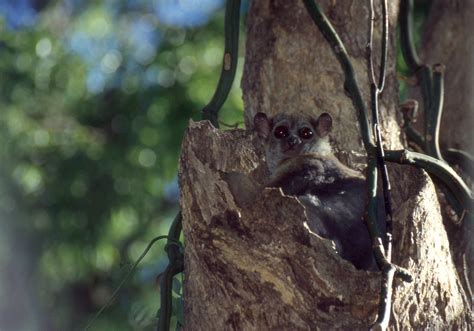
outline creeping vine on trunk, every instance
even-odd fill
[[[402,52],[413,73],[417,75],[421,86],[426,123],[424,136],[418,133],[407,120],[405,127],[408,138],[420,146],[428,155],[405,150],[384,150],[380,130],[378,103],[385,84],[388,30],[387,1],[381,1],[383,20],[381,63],[377,82],[372,56],[373,4],[370,0],[370,24],[367,54],[369,66],[368,70],[370,80],[372,120],[370,122],[367,108],[350,58],[336,30],[314,0],[302,0],[310,16],[330,45],[344,73],[344,88],[348,93],[357,112],[362,138],[367,155],[367,176],[368,188],[367,222],[373,245],[375,257],[382,272],[382,278],[379,302],[378,317],[374,326],[385,330],[389,324],[393,278],[397,277],[408,282],[412,281],[412,276],[408,271],[391,262],[392,222],[393,214],[390,195],[390,184],[385,161],[412,165],[425,170],[441,185],[454,209],[467,222],[471,222],[471,209],[473,197],[470,189],[449,165],[444,161],[439,148],[439,124],[443,103],[443,66],[437,65],[432,68],[421,64],[411,42],[411,1],[402,0],[401,11],[401,20]],[[228,0],[226,5],[225,46],[221,76],[213,98],[203,111],[203,118],[211,121],[218,128],[218,113],[227,96],[235,76],[237,57],[238,34],[240,1]],[[183,270],[183,257],[178,246],[171,244],[178,240],[181,230],[182,215],[178,213],[168,236],[170,241],[166,248],[171,263],[162,279],[160,320],[158,330],[168,330],[171,313],[171,281],[174,276]],[[377,187],[379,172],[381,175],[384,194],[387,232],[383,234],[377,226]],[[471,157],[462,152],[450,152],[454,157],[468,159]]]

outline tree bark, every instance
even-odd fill
[[[249,130],[217,131],[208,122],[190,123],[183,143],[180,164],[181,203],[185,241],[185,330],[255,330],[366,329],[375,319],[379,297],[380,273],[358,270],[334,251],[329,241],[309,231],[303,205],[294,197],[284,195],[280,189],[261,189],[267,177],[260,140]],[[250,129],[254,113],[261,111],[271,115],[282,112],[321,114],[329,111],[335,122],[332,142],[340,160],[356,168],[363,169],[364,154],[355,112],[350,99],[344,94],[342,72],[330,48],[311,20],[300,1],[260,0],[251,2],[248,17],[247,49],[243,83],[246,124]],[[395,211],[393,261],[414,274],[414,283],[394,283],[393,305],[390,329],[448,328],[465,329],[473,324],[470,307],[453,264],[434,186],[425,172],[410,167],[392,166],[390,170]],[[327,0],[318,2],[335,26],[353,60],[357,76],[368,104],[369,96],[365,54],[368,26],[368,3],[353,1],[336,2]],[[394,60],[395,30],[398,2],[390,0],[390,47],[387,85],[381,105],[383,133],[387,148],[398,148],[402,146],[397,118],[398,90]]]
[[[442,63],[446,66],[445,79],[445,89],[444,108],[440,130],[441,142],[443,146],[450,147],[472,152],[474,147],[474,133],[472,129],[474,124],[474,91],[474,33],[474,2],[469,0],[436,0],[430,10],[420,51],[421,60],[428,64]]]
[[[439,63],[446,65],[445,78],[444,106],[440,130],[440,143],[443,148],[454,148],[474,153],[474,145],[474,46],[474,2],[467,0],[450,1],[446,0],[436,0],[431,7],[424,31],[420,53],[421,60],[428,65]],[[474,233],[474,223],[466,220],[461,224],[454,224],[449,217],[445,217],[445,224],[448,234],[453,258],[459,273],[465,273],[470,283],[470,288],[474,289],[474,243],[473,239]],[[470,169],[470,175],[472,179],[474,169]]]

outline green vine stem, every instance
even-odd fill
[[[411,123],[414,119],[416,115],[418,104],[419,103],[415,100],[408,99],[400,107],[402,112],[404,121],[402,129],[404,130],[408,140],[412,145],[415,144],[418,149],[423,150],[423,146],[427,146],[424,139],[418,131],[411,126]],[[456,149],[446,149],[442,151],[443,158],[451,165],[457,164],[461,169],[461,170],[468,174],[472,174],[474,167],[474,160],[470,154]],[[463,218],[465,210],[462,203],[454,197],[450,190],[447,189],[446,185],[435,176],[434,177],[436,184],[440,184],[447,200],[457,214],[459,218]],[[434,139],[433,145],[439,154],[439,145],[436,143],[439,139],[439,135],[438,131],[441,113],[441,109],[437,111],[437,115],[434,119],[435,125],[432,130]],[[464,182],[458,180],[458,184],[465,186]],[[448,171],[457,175],[452,169]],[[441,78],[436,78],[437,80]]]
[[[406,270],[391,263],[386,256],[376,218],[377,178],[377,151],[373,136],[370,130],[366,107],[356,79],[354,70],[344,45],[328,20],[320,10],[318,5],[310,0],[303,0],[310,15],[330,45],[344,72],[345,76],[344,89],[349,92],[354,106],[358,111],[358,115],[363,140],[368,156],[368,174],[367,174],[369,202],[367,210],[367,216],[369,231],[373,240],[375,257],[382,272],[382,280],[381,297],[379,307],[378,326],[384,327],[388,325],[393,277],[397,276],[406,281],[411,281],[412,277]],[[218,128],[218,113],[228,95],[234,79],[237,63],[238,40],[240,12],[240,1],[228,0],[226,6],[225,41],[225,48],[223,64],[220,78],[214,95],[209,103],[203,110],[203,119],[208,119]],[[415,165],[424,169],[444,183],[460,203],[472,202],[472,193],[452,169],[440,161],[421,154],[402,150],[404,151],[384,151],[384,159],[390,162]],[[161,281],[161,288],[162,304],[158,329],[162,331],[168,330],[171,313],[171,284],[173,276],[183,270],[182,253],[178,245],[174,244],[180,235],[182,218],[179,212],[170,230],[168,244],[166,248],[170,261]],[[409,43],[401,46],[408,55],[408,64],[414,73],[420,68],[419,61],[411,39],[411,22],[407,22],[405,33],[402,26],[401,34]],[[430,109],[432,86],[431,69],[427,66],[425,70],[421,70],[419,77],[425,90],[424,97],[424,109]],[[402,1],[402,5],[408,5],[408,11],[413,5],[411,0]],[[402,19],[411,17],[401,14]]]
[[[226,4],[225,15],[225,41],[223,63],[219,80],[214,94],[211,100],[202,110],[202,120],[209,120],[217,128],[219,127],[218,114],[229,93],[235,78],[238,58],[239,29],[240,21],[240,0],[228,0]],[[168,255],[169,263],[160,280],[160,293],[161,303],[157,331],[168,331],[170,327],[170,322],[172,310],[172,285],[173,277],[184,270],[184,258],[182,250],[176,243],[179,239],[182,229],[182,215],[180,210],[176,216],[170,228],[168,236],[169,238],[165,249]]]
[[[410,71],[410,75],[416,75],[420,86],[423,101],[425,129],[423,138],[409,123],[404,127],[408,138],[421,148],[428,154],[440,160],[443,160],[443,154],[440,150],[439,143],[439,130],[443,108],[444,94],[444,75],[445,67],[441,64],[437,64],[431,67],[421,63],[414,44],[413,37],[413,0],[401,0],[400,5],[399,21],[400,25],[400,40],[402,55]]]
[[[168,255],[169,263],[167,267],[161,276],[160,281],[160,311],[157,331],[168,331],[170,327],[170,323],[172,311],[172,282],[175,275],[183,271],[184,267],[184,257],[180,246],[176,244],[179,240],[182,228],[182,216],[181,212],[178,212],[170,228],[168,235],[168,240],[165,249]]]
[[[309,14],[318,28],[332,48],[333,52],[340,64],[345,76],[344,88],[349,94],[355,108],[358,112],[358,118],[361,128],[362,139],[366,150],[373,150],[375,147],[374,139],[371,133],[366,106],[359,88],[353,67],[347,52],[340,38],[327,18],[322,12],[317,4],[312,0],[302,0]]]
[[[423,149],[430,148],[433,157],[410,151],[385,151],[384,159],[388,161],[403,164],[411,164],[424,169],[446,188],[448,200],[455,200],[455,208],[464,215],[466,211],[470,214],[473,200],[472,193],[468,187],[449,165],[441,160],[438,143],[439,131],[439,125],[443,101],[443,67],[438,65],[433,70],[427,66],[421,66],[411,38],[411,15],[412,1],[402,1],[401,17],[402,23],[402,48],[408,65],[413,73],[416,73],[421,86],[426,119],[425,124],[425,135],[424,140],[413,128],[410,132]],[[367,118],[365,105],[362,99],[353,68],[346,51],[339,37],[316,3],[310,0],[302,0],[313,20],[329,43],[345,74],[345,88],[349,93],[355,107],[358,111],[362,137],[368,156],[368,170],[367,175],[369,203],[367,207],[367,217],[369,230],[373,243],[376,259],[382,272],[382,284],[377,321],[373,328],[387,329],[391,304],[391,286],[394,276],[398,276],[407,281],[411,280],[410,274],[403,269],[393,265],[384,253],[380,232],[376,223],[377,171],[377,147],[374,145]],[[377,87],[372,68],[372,92],[373,108],[376,109]],[[377,126],[373,126],[376,131]]]
[[[452,208],[459,218],[460,230],[465,246],[472,238],[473,219],[472,214],[473,203],[471,191],[453,170],[444,163],[436,160],[445,160],[451,165],[458,165],[463,172],[472,178],[474,167],[473,157],[468,152],[451,149],[440,150],[439,141],[439,132],[443,108],[444,90],[444,65],[436,64],[431,68],[421,63],[416,53],[412,37],[413,7],[413,0],[401,0],[400,15],[399,19],[401,28],[400,39],[403,57],[409,68],[412,75],[415,74],[419,83],[423,102],[424,114],[424,136],[420,135],[410,124],[410,118],[406,119],[404,129],[408,140],[434,158],[430,159],[421,154],[397,151],[387,156],[409,164],[413,164],[428,171],[433,178],[434,183],[439,186],[445,197],[446,201]],[[465,289],[471,298],[472,293],[468,276],[465,265],[460,275]]]
[[[132,265],[119,284],[115,289],[104,305],[100,309],[88,323],[85,327],[84,331],[90,330],[94,323],[97,319],[110,305],[116,298],[119,292],[122,288],[124,284],[128,281],[133,274],[140,262],[141,262],[148,252],[156,242],[163,239],[168,239],[169,240],[168,236],[159,236],[154,238],[150,241],[145,249],[135,262]]]
[[[330,45],[343,70],[345,77],[344,88],[348,92],[357,111],[360,125],[362,138],[367,154],[367,164],[368,202],[366,219],[370,235],[372,239],[375,258],[382,272],[382,279],[377,322],[373,327],[382,329],[383,330],[387,328],[390,314],[391,304],[391,289],[394,275],[406,281],[412,281],[412,277],[408,271],[391,263],[387,258],[380,231],[377,222],[377,179],[378,175],[377,156],[377,147],[374,142],[373,133],[370,128],[367,115],[367,111],[355,74],[353,67],[346,50],[338,35],[327,18],[316,3],[312,0],[302,0],[309,14],[318,28]],[[379,77],[381,84],[383,87],[383,78]],[[385,70],[383,64],[381,67],[381,73]]]
[[[471,212],[473,204],[473,194],[469,187],[464,182],[461,178],[447,163],[430,156],[407,150],[394,150],[390,151],[385,151],[385,158],[387,161],[402,164],[412,165],[425,170],[431,175],[441,182],[454,197],[459,204],[462,205],[464,210]]]
[[[379,260],[387,262],[380,266],[382,273],[381,291],[377,319],[372,328],[385,330],[388,326],[390,318],[392,284],[396,269],[391,264],[393,216],[391,198],[391,187],[387,167],[385,162],[379,120],[379,98],[384,89],[387,63],[388,43],[388,23],[387,4],[386,0],[381,0],[382,14],[381,60],[378,84],[376,80],[373,57],[373,34],[375,17],[373,0],[370,0],[369,9],[370,16],[369,23],[369,33],[367,51],[369,78],[371,82],[370,90],[371,94],[371,103],[373,130],[376,141],[376,165],[369,165],[369,170],[376,167],[380,171],[382,182],[384,201],[384,205],[386,220],[385,247],[385,259],[379,256]],[[377,192],[371,192],[371,210],[377,210]],[[369,187],[377,190],[377,183],[375,182]],[[376,219],[377,215],[371,216]]]
[[[429,110],[425,117],[426,127],[425,142],[426,140],[426,150],[427,154],[433,156],[439,160],[443,160],[439,146],[439,132],[444,100],[444,76],[445,66],[441,64],[437,64],[433,66],[432,73],[432,86],[431,101],[429,106]]]
[[[378,84],[376,80],[373,57],[373,27],[375,18],[373,0],[370,0],[370,7],[369,32],[367,50],[367,54],[369,73],[369,81],[371,81],[370,91],[371,93],[371,103],[373,130],[376,141],[377,167],[381,175],[383,191],[386,220],[385,248],[387,261],[391,261],[392,234],[393,220],[391,197],[391,187],[387,169],[384,158],[384,151],[382,145],[382,139],[380,131],[379,116],[379,98],[384,89],[387,63],[388,43],[388,24],[387,5],[386,0],[381,0],[383,22],[381,48],[381,60]]]
[[[455,164],[459,166],[461,170],[470,175],[474,175],[474,160],[472,156],[468,153],[464,151],[451,148],[443,150],[442,154],[445,160],[450,164]]]
[[[235,78],[238,58],[240,11],[241,0],[228,0],[226,5],[225,14],[225,45],[223,61],[220,78],[215,92],[210,102],[206,105],[202,111],[202,116],[203,120],[210,120],[213,125],[217,128],[219,127],[218,116],[219,111],[226,100]]]
[[[401,51],[411,74],[415,74],[418,70],[420,66],[420,60],[416,51],[415,45],[413,39],[413,0],[400,0],[400,11],[399,15],[400,27]]]
[[[382,24],[381,53],[381,63],[379,69],[379,75],[378,84],[375,74],[373,56],[373,34],[375,17],[374,12],[373,0],[370,0],[370,10],[369,29],[367,49],[367,54],[369,73],[369,79],[376,87],[379,93],[383,91],[385,83],[387,65],[388,43],[388,25],[387,4],[386,0],[381,0],[382,8],[383,26]]]
[[[465,152],[446,150],[441,152],[439,144],[439,133],[444,101],[444,75],[445,67],[441,64],[436,64],[432,68],[426,65],[421,64],[415,49],[412,36],[413,36],[412,26],[413,16],[413,0],[401,0],[399,21],[401,30],[400,37],[400,41],[402,48],[402,54],[406,63],[410,67],[411,74],[415,74],[419,83],[422,96],[424,113],[424,136],[420,135],[410,124],[411,119],[403,114],[406,118],[404,128],[408,140],[416,145],[429,155],[439,160],[443,160],[447,156],[447,161],[452,165],[458,164],[467,174],[472,175],[472,171],[473,167],[472,156]],[[445,195],[447,201],[455,211],[459,218],[463,219],[465,215],[465,205],[441,182],[441,189]],[[434,180],[439,182],[439,178]]]
[[[428,123],[431,118],[430,114],[431,108],[432,98],[432,71],[431,67],[426,65],[422,65],[416,73],[417,78],[420,88],[422,98],[424,125],[423,139],[424,141],[423,148],[426,152],[427,146],[427,138],[429,127],[434,125]]]

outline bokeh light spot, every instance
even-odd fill
[[[157,130],[153,128],[148,127],[143,129],[140,132],[140,140],[143,144],[148,146],[152,146],[156,145],[159,140],[159,136]]]
[[[196,68],[196,60],[194,56],[185,56],[179,63],[179,67],[180,71],[187,75],[191,75],[195,72]]]
[[[51,54],[52,48],[52,44],[49,38],[43,38],[39,40],[35,47],[36,53],[40,58],[44,58]]]
[[[138,158],[139,163],[144,167],[149,168],[155,165],[156,160],[156,156],[155,152],[150,149],[144,149],[140,151]]]
[[[33,61],[31,55],[27,53],[22,53],[17,56],[15,63],[17,69],[22,72],[25,72],[30,69]]]
[[[115,50],[110,50],[112,51],[107,52],[102,59],[101,64],[101,68],[103,72],[107,74],[111,74],[115,72],[118,68],[122,62],[122,58],[121,53]]]
[[[175,83],[176,78],[174,73],[171,70],[167,69],[163,69],[159,72],[158,77],[158,83],[162,86],[166,88],[168,88],[174,85]]]
[[[39,129],[35,131],[33,137],[35,145],[39,147],[44,147],[48,145],[50,141],[50,137],[49,133],[45,130],[41,129]]]
[[[14,176],[23,188],[26,193],[34,193],[42,188],[43,180],[41,173],[38,168],[28,165],[20,165],[15,168],[14,172]]]

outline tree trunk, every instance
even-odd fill
[[[448,0],[436,0],[431,7],[424,32],[420,54],[422,61],[429,65],[440,63],[446,65],[445,80],[444,109],[441,121],[440,134],[440,143],[443,148],[454,148],[474,153],[474,147],[474,58],[474,2],[467,0],[452,1]],[[474,289],[474,243],[473,239],[474,233],[474,222],[463,222],[462,227],[454,223],[446,216],[445,224],[449,237],[452,254],[459,273],[465,273],[470,282],[470,288]],[[474,169],[470,169],[470,175],[472,179]]]
[[[359,329],[366,329],[375,319],[379,296],[380,272],[361,271],[335,253],[330,242],[309,231],[305,225],[306,217],[303,205],[294,197],[283,195],[280,189],[259,189],[265,183],[267,174],[259,140],[250,130],[217,131],[207,122],[191,123],[184,139],[180,164],[181,203],[185,241],[185,330],[260,330]],[[281,112],[321,114],[328,111],[335,120],[332,142],[338,157],[345,163],[357,169],[363,169],[364,154],[354,108],[343,90],[343,74],[330,48],[311,20],[301,1],[260,0],[251,2],[248,18],[247,51],[243,82],[246,124],[250,129],[254,113],[261,111],[271,115]],[[391,322],[390,327],[394,329],[446,328],[461,329],[470,327],[472,322],[469,304],[453,264],[434,186],[425,172],[410,167],[392,166],[390,170],[395,211],[393,261],[411,271],[415,280],[409,284],[395,281]],[[367,103],[369,94],[365,54],[368,26],[368,3],[352,1],[337,2],[328,0],[319,2],[340,35],[350,54]],[[395,30],[398,1],[390,1],[390,48],[387,84],[381,105],[383,133],[387,148],[398,148],[402,146],[397,118],[398,90],[394,60]]]
[[[474,2],[469,0],[436,0],[432,6],[426,26],[420,53],[422,60],[428,64],[443,63],[446,67],[444,109],[440,130],[441,142],[443,146],[450,147],[472,152],[474,147],[474,133],[472,129],[474,122],[474,33]]]

